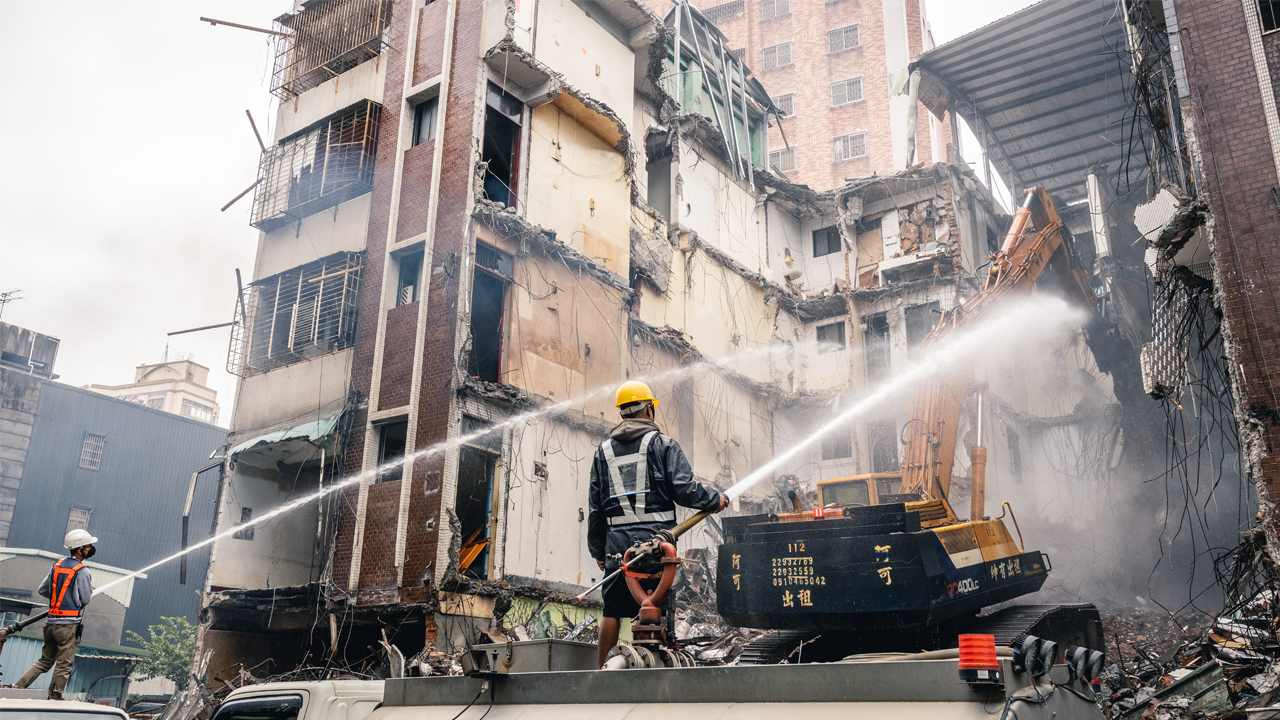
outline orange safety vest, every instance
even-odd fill
[[[68,557],[56,563],[53,567],[52,573],[50,606],[49,615],[53,617],[80,617],[82,613],[82,608],[67,609],[62,607],[68,590],[72,585],[77,574],[85,566],[73,558]],[[65,565],[68,561],[73,562],[72,566]]]

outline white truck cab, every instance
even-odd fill
[[[21,697],[22,691],[6,688],[7,692],[0,694],[0,720],[129,720],[125,712],[115,707],[75,701],[54,701],[46,699],[47,690],[39,690],[40,699],[30,699]]]
[[[218,708],[211,720],[365,720],[382,702],[384,681],[335,680],[329,681],[267,683],[243,687],[232,692]]]

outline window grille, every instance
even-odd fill
[[[717,25],[743,16],[745,11],[745,0],[737,0],[712,7],[702,11],[703,16],[710,22]]]
[[[228,357],[228,371],[243,378],[345,349],[354,343],[356,323],[356,298],[359,288],[362,257],[360,253],[338,253],[322,259],[258,281],[244,288],[243,304],[237,304]]]
[[[105,436],[90,433],[86,433],[82,445],[82,451],[79,466],[85,469],[96,470],[100,469],[105,446]]]
[[[827,33],[828,54],[832,54],[859,47],[860,45],[860,25],[856,24],[832,30]]]
[[[864,100],[862,78],[858,77],[829,84],[831,107],[837,107]]]
[[[181,411],[181,415],[209,423],[213,423],[217,420],[212,407],[183,398],[182,402]]]
[[[794,117],[795,113],[794,100],[794,93],[787,94],[771,98],[771,100],[778,110],[781,117],[787,118]]]
[[[779,172],[784,173],[791,172],[797,169],[797,161],[795,148],[787,148],[779,151],[773,151],[769,153],[769,164],[771,168]]]
[[[329,0],[321,3],[308,3],[302,12],[284,15],[276,21],[275,30],[285,35],[277,36],[276,53],[271,92],[281,99],[288,100],[378,55],[386,44],[386,34],[390,21],[392,0]]]
[[[381,106],[366,99],[267,149],[262,157],[251,225],[263,231],[269,231],[348,200],[371,190]]]
[[[789,41],[784,43],[763,48],[761,52],[761,70],[766,71],[789,65],[793,63],[792,42]]]
[[[787,15],[791,13],[791,0],[761,0],[761,20],[763,21]]]
[[[73,506],[70,511],[65,533],[68,533],[75,529],[80,529],[87,530],[91,514],[91,509],[79,506]]]
[[[867,140],[865,132],[858,132],[833,138],[833,161],[838,162],[867,156]]]

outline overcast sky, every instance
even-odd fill
[[[258,233],[248,225],[251,195],[222,214],[219,208],[255,180],[259,152],[244,112],[251,109],[265,137],[270,135],[272,98],[267,91],[272,57],[268,35],[198,22],[201,15],[265,28],[292,4],[287,0],[171,0],[115,3],[62,0],[54,11],[44,1],[0,0],[0,43],[16,61],[0,78],[0,133],[4,138],[0,159],[0,291],[20,289],[23,299],[4,306],[2,320],[62,339],[56,371],[70,385],[131,383],[136,365],[161,361],[168,341],[169,358],[190,355],[211,369],[209,385],[218,392],[222,426],[229,423],[236,379],[225,371],[228,328],[167,338],[167,332],[230,321],[235,306],[235,268],[251,277]],[[925,11],[939,45],[1031,4],[1025,0],[930,0]]]

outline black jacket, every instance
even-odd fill
[[[677,442],[659,432],[650,443],[647,455],[649,482],[643,511],[649,513],[673,511],[677,505],[698,510],[713,510],[719,507],[721,494],[695,480],[688,460]],[[605,559],[608,545],[619,545],[608,541],[610,530],[608,518],[624,515],[619,499],[611,497],[607,462],[603,450],[597,446],[591,469],[588,528],[588,543],[591,556],[598,560]],[[645,420],[625,420],[611,431],[614,455],[620,457],[638,452],[642,437],[648,432],[659,430],[655,423]],[[626,535],[625,529],[643,525],[654,530],[675,527],[673,522],[637,523],[612,527],[615,535]],[[631,543],[620,537],[623,547]],[[615,546],[610,552],[619,552]]]

